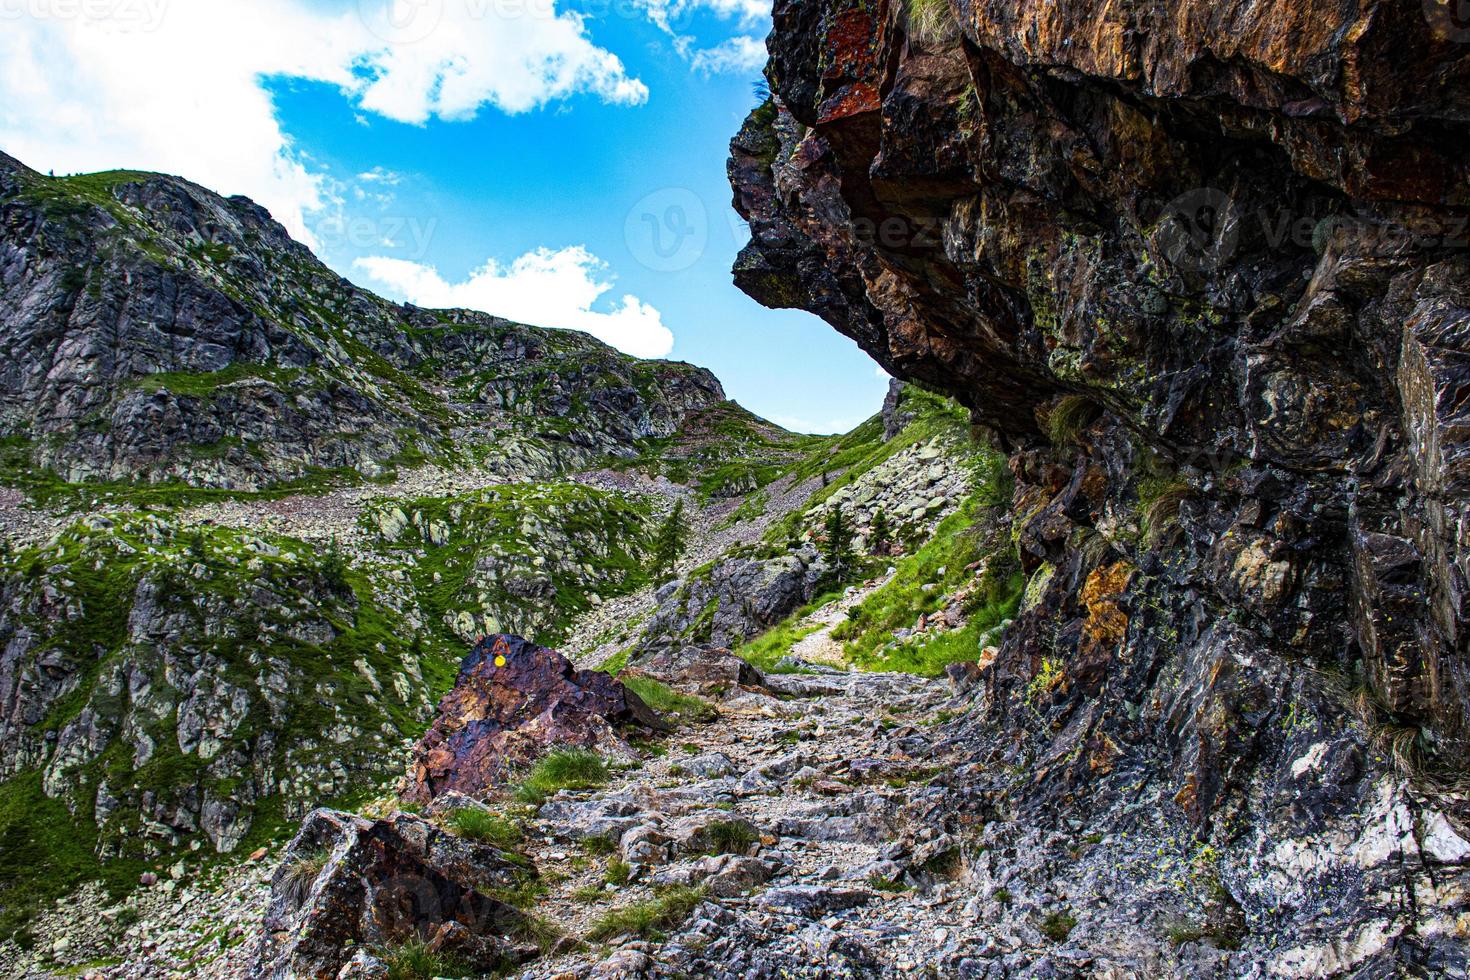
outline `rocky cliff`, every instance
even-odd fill
[[[40,483],[40,469],[65,482],[181,484],[239,490],[380,476],[395,467],[433,461],[490,467],[505,480],[554,476],[607,455],[634,455],[637,440],[674,435],[687,415],[725,400],[719,383],[709,372],[683,364],[637,361],[583,334],[537,329],[466,311],[428,311],[389,303],[335,276],[256,204],[242,198],[226,199],[178,178],[125,171],[65,178],[43,177],[0,153],[0,439],[5,440],[7,471]]]
[[[1054,893],[1093,894],[1092,923],[1057,951],[1130,976],[1166,968],[1194,975],[1372,975],[1463,970],[1465,853],[1438,844],[1434,828],[1466,816],[1452,787],[1466,771],[1470,733],[1470,570],[1466,397],[1470,384],[1470,187],[1463,148],[1470,137],[1470,39],[1446,3],[1042,3],[1019,0],[776,2],[767,75],[773,92],[733,141],[729,175],[753,238],[736,265],[736,283],[766,305],[809,309],[855,340],[894,373],[951,392],[1009,456],[1017,479],[1012,532],[1028,581],[1022,616],[984,658],[971,716],[954,729],[981,762],[952,788],[962,812],[1061,830],[1089,826],[1207,848],[1212,897],[1200,890],[1193,913],[1220,937],[1209,963],[1176,959],[1160,936],[1110,945],[1104,922],[1125,930],[1161,917],[1157,896],[1115,875],[1128,850],[1047,868]],[[1050,852],[1018,829],[990,834],[992,884]]]

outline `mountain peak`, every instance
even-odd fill
[[[331,272],[254,201],[224,197],[181,178],[131,171],[49,178],[10,161],[19,179],[0,188],[12,274],[6,281],[0,355],[0,435],[25,442],[27,461],[68,481],[138,481],[239,489],[374,477],[406,461],[435,460],[456,465],[490,457],[510,475],[553,475],[605,456],[636,455],[638,440],[672,435],[688,413],[725,401],[723,388],[710,372],[682,364],[635,360],[584,334],[542,329],[467,310],[425,310],[384,300]]]

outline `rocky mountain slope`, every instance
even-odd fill
[[[450,449],[405,460],[388,436],[360,458],[393,473],[378,484],[293,493],[294,463],[230,464],[229,478],[139,512],[136,482],[54,489],[60,476],[115,477],[95,467],[32,477],[51,446],[76,447],[86,419],[17,446],[0,626],[0,740],[11,776],[0,788],[2,961],[14,977],[751,977],[1433,977],[1470,975],[1465,494],[1460,472],[1467,290],[1464,101],[1470,49],[1443,5],[1100,3],[777,1],[766,100],[733,141],[729,176],[753,234],[735,281],[762,302],[820,314],[900,377],[880,415],[842,438],[795,438],[709,395],[645,397],[670,407],[666,427],[573,398],[565,429],[487,395],[508,365],[461,373],[467,354],[431,355],[417,312],[368,303],[360,328],[304,312],[306,333],[337,338],[324,386],[394,410],[393,433],[430,422],[386,364],[420,386],[473,446],[487,430],[516,466],[463,469]],[[17,170],[34,187],[106,188],[119,207],[152,181],[95,177],[60,186]],[[663,554],[677,507],[689,524],[680,559]],[[279,741],[257,726],[265,717],[299,719]],[[116,479],[180,479],[144,465]],[[623,366],[687,380],[685,368]]]
[[[686,365],[634,360],[582,334],[538,329],[465,311],[427,311],[389,303],[333,275],[252,201],[224,198],[175,177],[125,172],[58,178],[43,176],[0,153],[0,431],[7,470],[31,482],[157,484],[249,490],[339,482],[430,461],[491,467],[506,482],[555,476],[611,454],[634,455],[638,440],[675,435],[686,415],[724,401],[719,383],[709,372]]]
[[[1026,967],[997,960],[977,965],[972,975],[1190,975],[1311,976],[1462,975],[1466,874],[1464,779],[1470,742],[1464,400],[1470,296],[1465,155],[1470,46],[1447,4],[1230,3],[824,2],[776,2],[770,48],[771,99],[753,113],[733,145],[729,174],[753,235],[735,270],[738,285],[768,305],[809,309],[858,342],[893,373],[950,391],[1008,454],[1017,481],[1012,532],[1028,582],[1022,615],[982,667],[973,707],[954,730],[984,765],[959,792],[974,819],[1016,823],[982,839],[1005,867],[1028,857],[1028,826],[1144,841],[1191,841],[1197,875],[1171,861],[1143,885],[1078,858],[1046,869],[1078,927],[1052,954]],[[1141,848],[1110,847],[1114,870],[1145,858]],[[1177,875],[1182,908],[1159,900]]]

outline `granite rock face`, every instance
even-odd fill
[[[400,582],[360,596],[324,556],[302,542],[262,534],[187,528],[161,514],[85,517],[58,535],[52,546],[0,569],[0,779],[35,788],[32,805],[69,821],[73,840],[93,843],[101,859],[154,860],[205,842],[215,852],[234,852],[255,826],[258,805],[268,800],[283,817],[299,819],[314,805],[402,771],[401,743],[431,716],[433,699],[448,673],[439,658],[413,639],[416,628]]]
[[[0,153],[0,436],[17,445],[21,461],[67,480],[167,482],[245,490],[334,473],[375,477],[394,465],[430,460],[494,465],[509,479],[545,478],[608,454],[632,454],[635,439],[673,435],[686,414],[724,401],[721,385],[709,372],[683,364],[637,361],[583,334],[527,327],[474,312],[425,310],[389,303],[334,275],[258,206],[243,198],[225,198],[177,178],[131,171],[51,179]]]
[[[639,643],[648,651],[707,644],[732,648],[778,624],[804,603],[812,599],[827,569],[814,545],[808,544],[777,557],[733,557],[665,584],[656,595],[657,605]]]
[[[518,637],[499,634],[481,640],[463,661],[454,687],[440,703],[437,718],[417,747],[402,798],[425,804],[450,791],[482,799],[550,749],[567,746],[597,749],[603,753],[631,757],[624,735],[630,728],[656,732],[667,727],[639,697],[605,672],[575,669],[562,655]]]
[[[767,74],[774,94],[733,141],[729,175],[753,234],[735,269],[737,284],[768,306],[806,308],[854,339],[895,375],[950,392],[1010,456],[1017,482],[1012,531],[1030,580],[1022,614],[984,670],[963,732],[990,766],[1024,769],[1025,783],[974,787],[968,806],[1120,828],[1141,818],[1124,804],[1152,800],[1155,819],[1228,854],[1227,890],[1250,918],[1285,909],[1300,948],[1246,960],[1293,976],[1450,967],[1465,861],[1422,858],[1406,841],[1381,847],[1387,813],[1414,813],[1412,825],[1463,820],[1463,807],[1442,788],[1465,771],[1470,753],[1470,553],[1465,394],[1470,388],[1469,44],[1444,5],[1331,3],[1040,4],[1024,0],[963,0],[910,18],[907,4],[777,2]],[[1357,897],[1324,909],[1306,896],[1330,885]],[[1411,914],[1395,910],[1394,893],[1421,898]]]

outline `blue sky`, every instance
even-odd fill
[[[26,12],[0,29],[0,146],[37,168],[70,172],[122,166],[164,170],[261,201],[342,275],[392,297],[432,305],[467,305],[530,322],[586,329],[635,354],[672,356],[712,368],[735,398],[763,416],[804,431],[845,431],[878,409],[887,382],[857,346],[808,314],[764,310],[733,287],[729,267],[748,234],[730,207],[724,168],[728,142],[753,104],[766,21],[765,0],[111,0],[110,17],[62,16],[52,0],[27,0]]]

